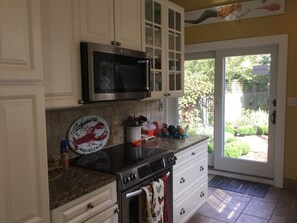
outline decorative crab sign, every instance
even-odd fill
[[[88,115],[80,118],[73,123],[69,130],[68,135],[68,139],[70,147],[76,152],[80,154],[87,154],[95,152],[103,148],[103,146],[107,143],[109,136],[109,127],[106,121],[98,116],[92,115]]]

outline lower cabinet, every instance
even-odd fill
[[[194,214],[206,201],[208,194],[208,182],[207,169],[208,165],[207,160],[207,141],[204,141],[191,147],[176,154],[177,159],[176,164],[173,168],[173,223],[180,223],[187,222]]]
[[[119,211],[117,203],[117,193],[116,182],[113,182],[97,190],[83,196],[77,199],[59,207],[51,211],[51,222],[54,223],[101,223],[105,222],[114,223],[118,223],[118,215]]]

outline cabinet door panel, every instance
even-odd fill
[[[1,0],[0,3],[0,80],[6,81],[17,80],[42,80],[42,65],[41,44],[40,21],[40,5],[39,0]]]
[[[39,85],[14,86],[10,85],[0,86],[0,140],[1,144],[0,149],[0,222],[5,222],[9,223],[18,222],[26,222],[30,223],[43,222],[49,222],[48,189],[47,162],[46,149],[45,124],[43,94],[43,88]]]
[[[75,25],[75,1],[71,0],[50,0],[52,1],[42,0],[41,4],[42,18],[42,30],[44,69],[44,81],[46,101],[46,108],[77,106],[79,101],[81,87],[79,83],[80,78],[79,65],[80,64],[79,57],[79,36],[76,32]]]
[[[105,44],[110,44],[114,39],[114,9],[113,0],[80,0],[80,16],[81,24],[80,22],[81,36],[81,40],[84,41],[95,42]],[[126,3],[126,0],[122,2]],[[131,14],[132,16],[132,11]]]
[[[174,200],[177,199],[188,192],[189,187],[193,186],[193,182],[199,179],[207,177],[207,157],[205,154],[201,159],[193,161],[191,164],[183,168],[179,171],[174,171],[173,188]]]
[[[199,182],[197,182],[197,187],[193,188],[192,190],[188,190],[187,195],[183,197],[177,202],[175,200],[173,208],[174,212],[173,215],[174,223],[186,223],[194,214],[205,202],[208,196],[208,192],[207,179],[206,177],[204,180],[199,183],[202,183],[198,185]]]
[[[115,17],[115,41],[120,42],[122,47],[137,50],[141,50],[141,29],[142,31],[141,24],[141,1],[137,0],[115,0],[115,9],[114,13]]]

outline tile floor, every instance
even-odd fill
[[[293,190],[281,189],[270,186],[269,190],[264,198],[260,198],[252,196],[209,187],[208,201],[203,205],[187,223],[226,223],[224,222],[237,223],[297,223],[297,191]]]

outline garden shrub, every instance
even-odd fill
[[[264,135],[268,135],[268,126],[263,126],[262,129],[263,129],[263,133]]]
[[[214,154],[214,142],[213,141],[209,141],[208,144],[208,153],[213,154]]]
[[[260,126],[256,126],[257,130],[256,134],[259,135],[263,135],[263,131],[264,132],[262,127]]]
[[[227,132],[225,132],[225,143],[227,143],[235,140],[234,134]]]
[[[257,133],[257,127],[255,126],[239,126],[237,129],[237,136],[243,136],[252,135],[256,135]]]
[[[235,140],[233,141],[225,144],[224,155],[233,158],[238,158],[249,153],[250,149],[250,146],[247,144],[239,140]]]
[[[226,132],[230,133],[234,135],[235,134],[235,130],[233,126],[231,125],[226,125],[225,128],[225,132]]]

